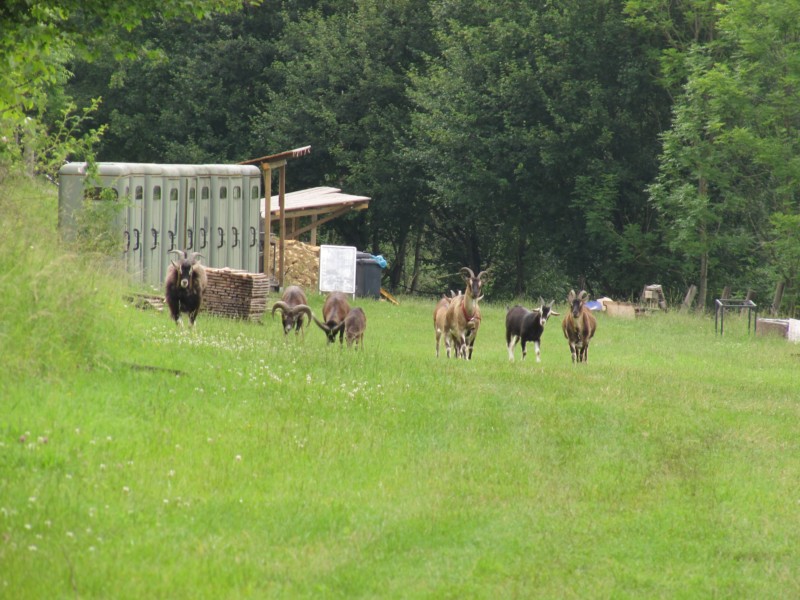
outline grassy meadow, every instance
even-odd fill
[[[177,329],[165,313],[139,310],[123,303],[124,281],[80,256],[58,255],[15,217],[31,200],[53,207],[44,191],[0,198],[0,354],[4,367],[0,374],[0,597],[15,598],[609,598],[781,598],[800,597],[800,347],[777,338],[748,336],[746,317],[726,316],[724,337],[715,335],[713,318],[667,313],[629,321],[601,315],[586,365],[573,365],[556,316],[547,324],[538,365],[531,346],[527,360],[509,361],[504,340],[505,305],[487,300],[472,362],[434,357],[433,299],[400,298],[401,305],[356,298],[369,318],[364,352],[329,346],[318,328],[284,339],[277,316],[256,324],[200,315],[195,330]],[[311,295],[312,308],[319,312],[323,297]]]

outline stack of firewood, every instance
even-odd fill
[[[320,248],[295,240],[285,240],[285,269],[284,286],[295,285],[302,287],[307,292],[318,290]]]
[[[206,267],[208,286],[203,297],[203,306],[205,310],[214,315],[259,321],[266,310],[267,298],[270,288],[270,278],[264,274],[226,268],[219,269]]]

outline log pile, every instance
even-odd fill
[[[267,298],[270,288],[270,278],[265,274],[255,273],[227,268],[218,269],[206,267],[208,283],[203,299],[203,308],[210,313],[219,316],[259,321],[266,310]]]
[[[286,270],[284,280],[284,286],[293,285],[301,286],[306,292],[318,290],[320,248],[295,240],[286,240],[284,257]]]

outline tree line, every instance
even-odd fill
[[[635,299],[645,283],[660,283],[677,298],[693,283],[702,307],[729,285],[740,296],[753,289],[760,304],[767,305],[778,282],[787,290],[784,311],[797,304],[800,260],[800,135],[800,0],[565,0],[558,2],[463,0],[287,0],[283,2],[132,2],[120,13],[100,3],[65,0],[38,3],[53,11],[36,17],[14,0],[0,11],[0,24],[8,32],[0,55],[11,67],[4,76],[0,122],[6,145],[0,153],[6,164],[34,161],[51,173],[60,161],[83,155],[106,161],[198,163],[235,162],[310,144],[313,152],[289,168],[289,190],[328,184],[373,199],[370,210],[333,221],[321,235],[322,242],[352,245],[388,258],[383,284],[391,290],[438,294],[456,284],[460,267],[491,271],[491,295],[563,297],[570,288]],[[38,18],[52,49],[25,38]],[[32,48],[41,53],[37,60],[20,61]]]

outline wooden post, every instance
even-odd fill
[[[730,299],[731,293],[731,287],[729,286],[725,286],[722,292],[721,299],[724,300]]]
[[[280,289],[284,288],[285,261],[285,251],[286,229],[285,206],[286,167],[286,162],[284,161],[279,167],[279,195],[280,217],[279,261],[279,269],[280,275],[278,280]]]
[[[264,193],[265,201],[265,210],[263,232],[264,230],[263,270],[264,274],[275,276],[274,272],[270,274],[271,256],[271,246],[270,242],[271,236],[271,192],[272,172],[269,163],[262,163]]]
[[[310,243],[313,247],[317,245],[317,230],[316,223],[318,219],[318,215],[314,213],[311,217],[311,221],[312,227],[310,235]]]

